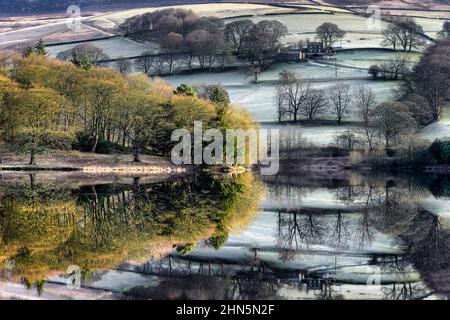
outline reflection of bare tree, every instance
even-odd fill
[[[368,246],[373,242],[374,232],[370,226],[370,222],[369,217],[370,217],[368,209],[366,209],[368,208],[364,209],[360,217],[358,236],[359,242],[358,240],[358,245],[361,249]]]
[[[370,217],[369,210],[373,204],[373,193],[374,189],[370,186],[366,196],[364,207],[360,216],[360,220],[358,224],[359,227],[358,232],[358,246],[361,248],[368,246],[373,242],[373,231],[370,224]]]
[[[182,261],[175,259],[165,258],[159,261],[150,261],[138,269],[140,273],[151,275],[161,276],[162,281],[157,286],[141,286],[132,288],[126,292],[126,297],[133,299],[222,299],[230,300],[255,299],[276,299],[279,288],[279,282],[274,276],[266,272],[260,267],[254,267],[242,266],[237,270],[223,272],[222,268],[212,263],[188,262],[189,270],[186,269],[186,261]]]
[[[358,193],[354,191],[356,191],[357,187],[351,186],[347,186],[345,187],[336,189],[336,195],[338,199],[343,201],[350,202],[354,201],[354,200]]]
[[[350,234],[347,228],[346,221],[345,223],[344,218],[341,212],[337,212],[339,213],[336,216],[336,220],[332,236],[331,236],[333,241],[334,240],[336,248],[337,247],[347,247],[348,238]]]
[[[382,288],[384,299],[389,300],[411,300],[421,298],[424,293],[424,286],[418,283],[414,283],[407,281],[408,282],[396,283],[392,284],[392,286],[386,286]]]
[[[316,215],[310,213],[305,215],[299,213],[285,214],[279,214],[279,243],[282,248],[294,249],[299,250],[304,244],[308,249],[311,244],[318,244],[322,242],[325,235],[325,227],[320,222]]]
[[[413,269],[410,261],[401,256],[396,255],[392,256],[380,256],[377,262],[382,272],[386,274],[390,274],[395,277],[393,284],[384,286],[382,290],[385,299],[390,300],[411,300],[420,297],[424,292],[424,287],[420,284],[411,282],[409,277]]]
[[[319,294],[316,295],[318,300],[344,300],[344,296],[341,294],[336,292],[333,287],[333,281],[329,279],[324,279],[322,289]]]
[[[232,290],[229,290],[224,298],[231,299],[272,299],[276,298],[279,287],[278,282],[274,279],[267,278],[261,270],[260,268],[256,268],[256,269],[249,272],[233,278],[231,285]]]
[[[424,211],[419,211],[414,220],[414,227],[410,229],[410,234],[405,235],[405,240],[408,245],[411,258],[417,265],[424,269],[430,270],[448,269],[450,262],[450,234],[443,228],[438,216],[430,212]]]

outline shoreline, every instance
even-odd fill
[[[29,154],[1,154],[0,173],[5,172],[21,172],[25,173],[48,172],[69,172],[96,175],[103,175],[107,174],[120,175],[152,175],[175,174],[183,174],[193,169],[188,166],[180,165],[175,165],[167,158],[159,156],[141,155],[141,162],[134,162],[132,156],[128,154],[111,154],[107,155],[74,151],[56,151],[46,154],[38,155],[37,160],[37,165],[29,165]]]

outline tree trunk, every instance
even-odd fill
[[[29,173],[30,181],[30,185],[33,189],[35,186],[35,184],[36,174],[34,173],[30,174]]]
[[[133,161],[136,162],[140,162],[140,148],[138,147],[133,147]]]
[[[32,148],[31,151],[31,155],[29,165],[36,165],[36,152],[35,148]]]
[[[174,57],[172,56],[170,56],[169,61],[169,74],[172,75],[173,73],[173,67]]]
[[[134,177],[133,180],[133,188],[135,192],[138,192],[140,188],[140,177]]]
[[[95,135],[93,138],[94,140],[90,150],[91,152],[95,152],[96,150],[96,148],[98,144],[98,139],[99,141],[98,135]]]

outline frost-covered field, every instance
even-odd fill
[[[382,31],[387,27],[388,23],[382,21],[378,21],[379,25],[374,25],[366,18],[352,14],[338,13],[336,14],[301,14],[279,15],[268,17],[254,17],[250,19],[256,22],[267,19],[277,20],[284,24],[288,27],[289,33],[283,40],[286,43],[294,43],[300,40],[314,40],[316,28],[325,22],[330,22],[335,24],[347,32],[344,40],[336,45],[347,48],[374,47],[379,47],[382,41]]]
[[[450,12],[448,11],[430,11],[422,10],[424,11],[414,10],[397,10],[393,9],[395,10],[383,10],[383,13],[401,16],[420,17],[432,19],[450,19]]]
[[[324,5],[306,4],[301,4],[297,7],[312,9],[318,10],[326,12],[349,13],[351,12],[351,11],[347,9]]]
[[[345,13],[328,14],[324,13],[322,14],[297,14],[283,15],[283,14],[267,17],[254,17],[250,19],[256,22],[267,19],[271,19],[279,21],[288,27],[289,33],[283,40],[284,43],[295,43],[301,40],[314,40],[316,28],[324,22],[330,22],[335,24],[347,32],[344,39],[335,45],[345,48],[372,48],[381,47],[383,40],[383,32],[390,23],[378,20],[372,20],[361,16]],[[444,20],[423,18],[415,18],[416,22],[423,27],[425,34],[433,38],[437,37],[437,33],[441,30]],[[236,20],[231,18],[229,21]]]
[[[192,10],[197,14],[201,16],[214,16],[222,18],[250,15],[261,15],[292,12],[302,10],[300,11],[316,12],[316,10],[307,8],[303,9],[298,9],[282,8],[265,5],[256,4],[234,3],[215,3],[213,4],[204,4],[184,5],[165,7],[153,7],[134,9],[117,12],[102,14],[88,19],[89,22],[99,27],[109,29],[113,29],[130,17],[155,11],[170,8],[179,8],[188,10]]]
[[[251,113],[255,120],[260,121],[274,121],[278,118],[275,106],[275,92],[277,84],[278,74],[284,69],[294,72],[301,78],[308,78],[309,75],[315,75],[317,79],[311,83],[312,87],[319,89],[326,89],[332,86],[336,83],[334,76],[335,68],[330,66],[295,64],[279,64],[260,75],[261,83],[257,85],[250,83],[254,76],[241,72],[233,71],[221,73],[219,77],[217,73],[202,73],[186,75],[175,75],[164,79],[176,87],[183,82],[192,85],[197,83],[220,84],[224,86],[229,92],[232,103],[241,105]],[[359,86],[370,86],[374,91],[379,102],[386,101],[395,98],[398,82],[386,82],[380,81],[374,82],[368,79],[348,80],[343,79],[342,82],[347,83],[350,87],[355,88]],[[359,70],[355,70],[343,68],[338,68],[338,74],[348,72],[362,76],[366,76],[366,72]],[[324,77],[321,81],[319,77]]]
[[[443,111],[441,118],[438,122],[432,124],[426,127],[421,130],[420,135],[424,138],[434,142],[435,139],[442,138],[450,138],[450,108],[446,107]]]
[[[425,34],[434,39],[438,37],[438,32],[441,31],[445,20],[436,19],[418,18],[414,18],[414,19],[417,23],[423,27]]]
[[[336,55],[337,60],[340,65],[344,65],[349,66],[360,68],[368,68],[374,64],[382,64],[391,60],[396,57],[401,56],[405,56],[409,61],[411,66],[416,63],[420,60],[421,54],[417,52],[408,53],[398,52],[383,50],[350,50],[346,51],[338,52]]]
[[[250,113],[256,121],[265,122],[277,121],[277,111],[275,105],[275,92],[277,84],[278,73],[285,69],[295,72],[300,77],[306,77],[309,73],[323,76],[334,75],[334,67],[328,66],[311,66],[303,64],[279,64],[261,74],[261,83],[257,85],[251,83],[253,76],[244,72],[232,71],[219,74],[215,73],[202,73],[182,75],[175,75],[164,79],[174,86],[184,83],[191,85],[202,83],[213,84],[220,83],[229,92],[231,103],[240,105]],[[344,133],[348,130],[355,129],[354,127],[345,125],[337,126],[301,126],[295,125],[294,127],[306,142],[316,145],[325,146],[335,143],[337,136]],[[365,80],[360,79],[358,80],[341,80],[352,88],[360,86],[368,86],[373,90],[379,103],[397,98],[397,88],[400,83],[393,81],[389,82]],[[314,88],[326,90],[336,83],[333,79],[321,81],[315,80],[311,84]],[[279,128],[282,130],[290,130],[290,126],[276,126],[269,126]],[[354,120],[355,116],[351,113],[345,120]],[[328,119],[334,119],[329,115],[324,114],[321,118]],[[339,73],[348,69],[343,68],[339,68]],[[367,73],[361,71],[364,75]]]
[[[250,18],[252,21],[257,22],[268,19],[276,20],[286,25],[290,34],[294,34],[315,33],[316,28],[325,22],[329,22],[337,24],[342,29],[348,32],[355,32],[366,33],[370,31],[380,34],[382,29],[385,29],[388,23],[380,21],[381,25],[381,30],[375,30],[370,29],[370,24],[368,19],[357,15],[338,13],[336,14],[294,14],[284,15],[282,14],[269,17],[256,17]],[[228,21],[234,20],[233,18]]]
[[[160,47],[156,44],[148,43],[141,43],[122,37],[118,37],[104,40],[100,40],[88,42],[88,43],[100,48],[111,58],[117,58],[121,56],[126,57],[137,56],[142,54],[147,51],[157,53]],[[59,52],[68,50],[79,44],[68,44],[64,45],[53,46],[47,47],[47,50],[51,56],[55,57]]]

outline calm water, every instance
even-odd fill
[[[426,299],[447,297],[450,284],[446,280],[450,265],[450,178],[436,176],[423,179],[406,176],[366,176],[354,173],[317,175],[258,177],[247,174],[236,177],[216,177],[204,175],[158,181],[141,178],[99,178],[39,173],[33,176],[25,174],[2,174],[0,186],[0,298],[143,299]]]

